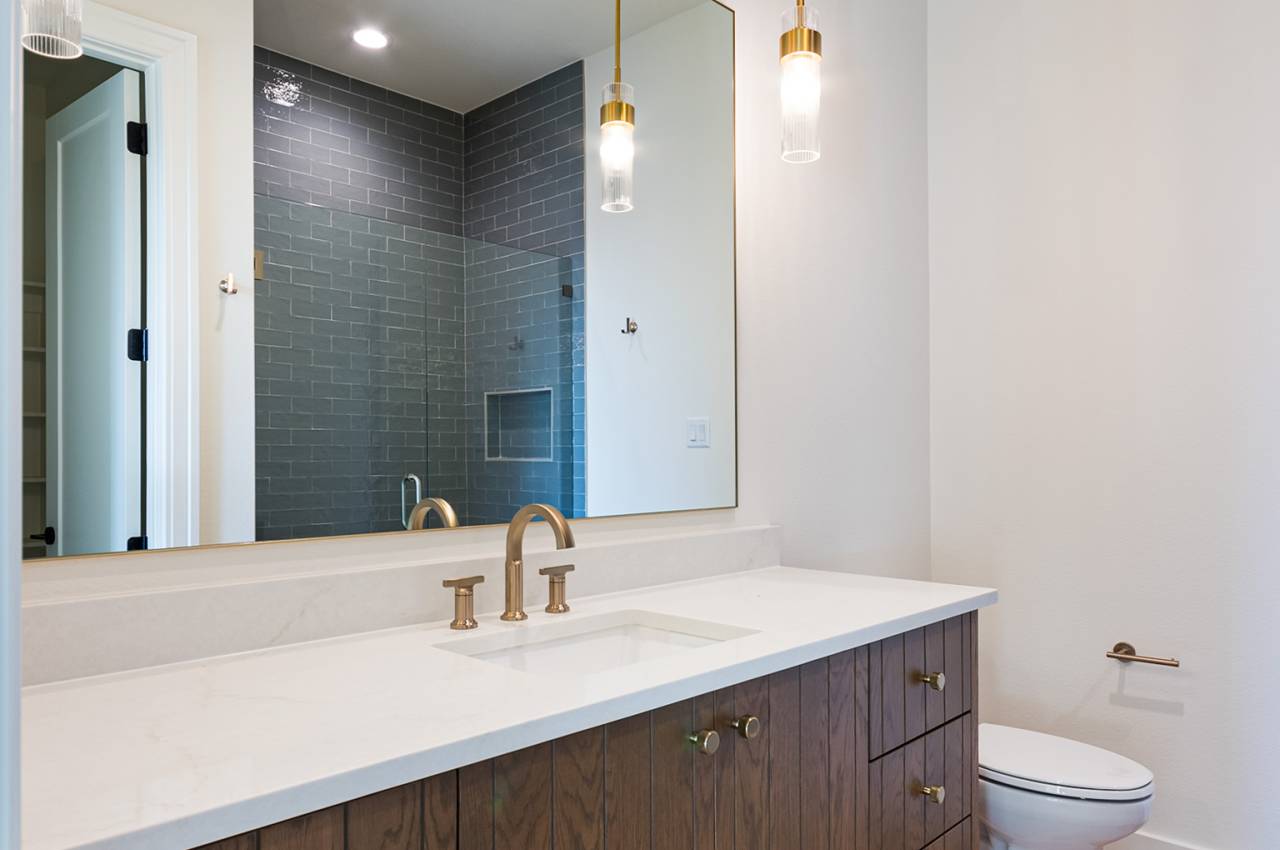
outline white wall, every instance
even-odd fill
[[[199,408],[200,542],[251,541],[254,537],[254,324],[252,270],[253,234],[252,144],[253,0],[172,3],[168,0],[102,0],[104,5],[196,35],[198,56],[198,239],[198,289],[195,300],[199,314]],[[242,291],[231,298],[218,291],[218,282],[232,271]]]
[[[622,44],[624,79],[637,89],[636,207],[624,215],[600,210],[599,117],[600,91],[613,77],[612,47],[585,59],[586,121],[585,207],[586,339],[586,492],[588,515],[597,516],[734,505],[736,441],[734,402],[734,258],[733,143],[733,16],[716,3],[707,2],[626,39]],[[686,447],[686,421],[693,416],[709,419],[709,448]],[[638,334],[620,334],[627,316],[637,320]]]
[[[1280,425],[1280,221],[1279,6],[1269,0],[1163,0],[935,1],[929,5],[929,110],[933,575],[937,579],[997,586],[1002,603],[982,617],[983,718],[1075,736],[1134,757],[1155,771],[1158,792],[1148,833],[1188,846],[1240,850],[1275,846],[1280,816],[1268,778],[1280,757],[1280,686],[1271,671],[1279,646],[1272,623],[1280,588],[1280,457],[1275,436]],[[1134,643],[1140,652],[1181,657],[1182,670],[1119,666],[1102,655],[1119,639]]]
[[[928,423],[928,299],[926,165],[925,6],[923,0],[843,0],[818,3],[824,40],[822,126],[823,158],[803,167],[782,162],[779,155],[778,34],[786,3],[752,0],[737,3],[738,253],[740,481],[743,508],[784,526],[784,559],[789,565],[924,578],[928,573],[929,498]]]
[[[22,182],[21,57],[18,47],[19,3],[8,3],[0,17],[0,109],[7,119],[0,126],[0,255],[0,314],[0,396],[9,401],[0,406],[0,623],[0,847],[19,847],[19,698],[20,642],[19,620],[21,543],[25,538],[21,520],[21,429],[20,406],[11,401],[21,397],[22,288],[16,284],[22,276],[22,236],[21,191]]]

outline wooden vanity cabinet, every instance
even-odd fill
[[[207,850],[977,850],[976,820],[971,815],[976,792],[976,614],[966,614],[922,629],[343,804],[207,846]],[[701,730],[716,730],[721,744],[715,754],[702,753],[689,738]],[[730,724],[747,715],[759,718],[759,735],[747,739]],[[946,790],[942,803],[931,802],[920,789],[941,784]],[[936,690],[922,679],[940,671],[946,676],[944,689]]]

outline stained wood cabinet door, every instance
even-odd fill
[[[720,788],[733,794],[732,835],[717,833],[717,847],[738,850],[868,850],[868,798],[867,703],[868,649],[863,647],[736,686],[725,702],[733,707],[719,718],[726,728],[733,719],[752,715],[760,719],[760,736],[747,740],[728,727],[732,751],[717,754],[731,764],[733,775],[723,780]]]

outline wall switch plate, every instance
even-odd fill
[[[687,419],[686,432],[686,447],[691,448],[709,448],[709,419],[705,417]]]

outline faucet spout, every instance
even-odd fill
[[[547,522],[553,532],[558,550],[572,548],[576,545],[573,532],[563,514],[556,508],[548,504],[536,503],[525,506],[516,513],[509,526],[506,539],[505,584],[505,609],[500,619],[508,622],[526,620],[527,615],[523,608],[523,538],[529,524],[536,518],[542,518]]]
[[[454,509],[447,500],[437,497],[427,497],[418,502],[412,509],[407,526],[409,530],[421,530],[425,528],[429,514],[434,510],[437,514],[445,528],[456,528],[459,524],[458,518]]]

